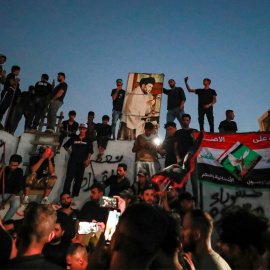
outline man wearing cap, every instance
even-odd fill
[[[138,172],[137,177],[138,175],[138,179],[131,187],[132,192],[133,190],[134,195],[138,195],[137,196],[141,194],[141,191],[143,191],[145,187],[151,184],[158,190],[158,185],[150,180],[148,178],[148,174],[147,170],[143,169],[140,169]]]
[[[148,98],[153,96],[150,93],[152,90],[155,83],[155,78],[149,77],[140,79],[140,86],[136,87],[129,95],[126,100],[125,109],[124,107],[125,117],[124,122],[126,123],[127,131],[131,130],[135,130],[136,137],[143,133],[145,121],[141,119],[151,112],[151,107],[155,101]]]
[[[80,191],[81,185],[83,178],[85,168],[90,165],[90,159],[93,152],[93,144],[90,138],[86,136],[87,126],[86,122],[79,125],[79,135],[75,135],[68,140],[63,146],[64,148],[70,156],[67,167],[66,179],[64,185],[63,192],[70,193],[71,184],[74,178],[73,192],[72,190],[72,197],[78,196]]]
[[[178,122],[179,120],[180,125],[182,125],[181,120],[182,116],[185,112],[184,111],[184,104],[186,100],[186,97],[184,91],[181,87],[176,87],[176,82],[172,79],[171,78],[168,82],[169,86],[170,86],[171,90],[166,90],[168,89],[163,88],[163,93],[167,95],[168,95],[167,110],[167,122],[172,122],[177,118]]]
[[[125,95],[125,90],[122,89],[123,84],[122,79],[117,79],[116,82],[117,88],[112,90],[111,94],[113,102],[112,121],[112,130],[113,140],[115,140],[115,133],[116,123],[118,119],[120,119],[122,113],[122,109]]]
[[[41,202],[41,204],[49,204],[51,203],[48,198],[49,194],[51,193],[52,189],[55,184],[57,177],[55,174],[54,159],[53,160],[54,154],[49,147],[45,146],[40,146],[39,150],[39,154],[31,157],[30,160],[30,166],[31,174],[26,177],[25,192],[25,196],[22,204],[29,204],[29,197],[31,189],[44,190],[44,197]]]

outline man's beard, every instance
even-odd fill
[[[65,204],[61,204],[62,208],[66,209],[70,207],[71,203],[72,202]]]
[[[188,243],[184,242],[183,243],[183,248],[185,252],[194,252],[196,248],[196,243],[194,237],[192,236],[194,235],[190,236],[188,240],[189,240]]]
[[[57,242],[61,241],[61,237],[55,237],[49,242],[53,244],[53,243],[57,243]]]

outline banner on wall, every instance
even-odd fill
[[[213,134],[204,132],[204,136],[201,145],[200,153],[197,158],[197,163],[198,179],[210,183],[233,187],[265,188],[270,187],[270,133],[250,133],[228,134]],[[199,133],[194,133],[195,138],[198,137]]]
[[[159,120],[161,103],[161,98],[164,78],[164,74],[129,73],[125,97],[124,103],[123,105],[122,116],[118,134],[118,140],[133,140],[140,134],[144,133],[144,126],[146,122],[152,122],[154,125],[157,133],[159,124]]]

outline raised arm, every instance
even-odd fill
[[[186,78],[184,79],[186,87],[189,92],[196,93],[196,90],[195,89],[191,89],[188,84],[187,81],[188,81],[188,77],[184,77]]]

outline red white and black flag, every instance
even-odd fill
[[[204,132],[204,136],[201,145],[200,153],[197,158],[197,163],[198,179],[210,183],[233,187],[246,187],[255,188],[270,187],[270,133],[250,133],[228,134],[212,134]],[[194,133],[195,138],[198,137],[199,133]]]

